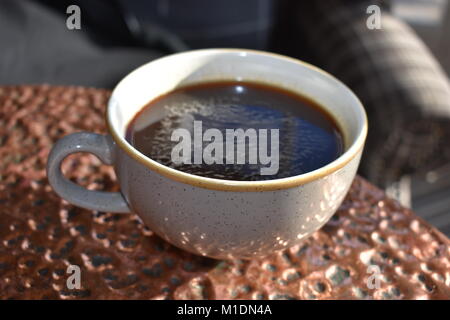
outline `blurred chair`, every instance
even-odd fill
[[[328,1],[300,1],[296,3],[291,2],[284,8],[292,21],[291,30],[302,30],[302,39],[313,52],[309,54],[312,61],[337,77],[351,87],[366,107],[369,119],[369,135],[360,169],[360,173],[376,184],[386,189],[406,205],[417,206],[418,213],[427,218],[442,230],[450,234],[450,88],[447,76],[430,51],[407,24],[390,14],[388,5],[383,1],[360,1],[330,0]],[[381,29],[370,30],[366,24],[368,16],[366,9],[373,4],[378,4],[382,8],[381,21]],[[302,56],[303,44],[292,48],[296,55]],[[291,33],[285,41],[295,43],[295,33]]]

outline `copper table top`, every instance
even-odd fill
[[[103,116],[110,91],[89,88],[37,86],[19,86],[15,87],[0,87],[0,299],[373,299],[450,299],[450,258],[449,239],[360,177],[356,178],[348,195],[334,217],[320,230],[302,244],[263,259],[247,261],[219,261],[192,255],[170,245],[155,235],[133,214],[122,215],[105,212],[93,212],[75,207],[62,200],[52,191],[46,179],[45,166],[48,153],[53,143],[63,135],[82,130],[105,133],[105,126]],[[94,189],[117,190],[113,168],[103,165],[92,155],[80,154],[68,157],[62,167],[72,181]],[[67,289],[67,266],[75,264],[81,267],[81,289]]]

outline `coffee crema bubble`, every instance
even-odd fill
[[[321,168],[334,160],[342,154],[344,148],[342,135],[334,119],[317,103],[290,91],[269,85],[259,83],[235,81],[222,81],[196,84],[178,88],[149,102],[132,120],[127,127],[126,138],[137,150],[146,156],[166,166],[195,175],[218,179],[252,181],[278,179],[302,174]],[[213,138],[209,133],[214,132]]]

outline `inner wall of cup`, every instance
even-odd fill
[[[318,103],[336,119],[344,136],[346,151],[353,144],[362,129],[365,117],[359,108],[359,102],[349,89],[335,79],[315,68],[291,60],[253,52],[239,51],[200,50],[191,52],[172,55],[147,64],[137,69],[121,81],[114,91],[109,103],[109,121],[115,131],[124,139],[127,125],[136,113],[150,101],[165,93],[169,92],[179,87],[194,83],[227,80],[250,81],[260,82],[294,91],[310,98]]]

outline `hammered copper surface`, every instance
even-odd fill
[[[77,208],[58,198],[47,183],[45,171],[46,159],[52,143],[66,134],[81,130],[105,132],[103,114],[110,91],[70,87],[23,86],[0,88],[0,298],[27,299],[221,299],[238,298],[261,299],[372,299],[450,298],[450,252],[448,239],[361,178],[356,179],[346,199],[337,213],[325,227],[317,232],[302,245],[264,259],[249,261],[218,261],[195,256],[169,245],[144,227],[137,216],[88,211]],[[117,190],[113,169],[103,165],[93,156],[79,154],[68,158],[62,166],[72,180],[89,188]],[[65,283],[69,276],[66,272],[69,263],[81,266],[81,289],[69,290]],[[375,284],[369,265],[376,265],[381,270],[379,288],[370,289],[368,284]]]

